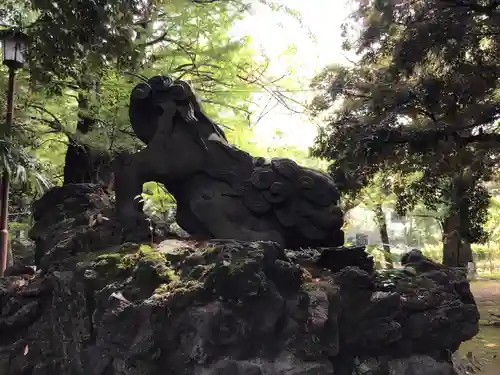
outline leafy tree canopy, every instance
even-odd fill
[[[500,139],[498,132],[500,107],[500,2],[496,0],[355,0],[356,10],[343,27],[344,48],[358,53],[359,61],[352,67],[330,66],[312,82],[312,86],[320,92],[311,105],[314,115],[323,117],[327,125],[321,129],[312,153],[335,161],[330,168],[345,190],[358,191],[380,170],[403,172],[416,178],[397,187],[400,212],[409,209],[422,199],[430,209],[445,205],[450,216],[458,216],[459,225],[454,227],[470,242],[484,239],[483,224],[486,218],[489,194],[482,184],[489,180],[498,163]]]
[[[51,1],[41,0],[3,0],[0,19],[4,26],[18,27],[29,35],[28,47],[31,73],[35,78],[45,82],[54,77],[61,79],[70,78],[79,83],[86,74],[98,74],[110,67],[138,69],[144,62],[143,57],[146,47],[162,42],[167,42],[181,47],[193,47],[188,43],[195,27],[198,34],[203,30],[200,26],[205,26],[205,38],[217,21],[223,24],[236,17],[242,17],[249,6],[242,1],[217,1],[203,2],[184,0],[165,1],[157,0],[77,0],[70,2],[62,0]],[[206,25],[200,25],[200,20],[206,20]],[[183,39],[186,35],[188,40]]]
[[[256,88],[266,84],[270,77],[266,76],[267,61],[253,62],[254,52],[249,47],[249,39],[234,40],[229,37],[230,27],[244,16],[249,5],[242,1],[148,1],[98,0],[69,2],[63,1],[23,1],[1,0],[0,23],[19,27],[29,34],[31,39],[28,44],[29,58],[29,73],[18,80],[20,94],[16,103],[23,103],[23,110],[16,116],[16,120],[29,119],[32,131],[35,121],[55,131],[71,134],[83,142],[89,137],[109,149],[124,143],[130,145],[130,133],[126,109],[129,91],[138,80],[127,72],[149,75],[161,73],[191,80],[207,105],[210,116],[237,117],[227,125],[233,129],[245,129],[244,124],[248,125],[250,98]],[[92,117],[93,134],[79,136],[74,134],[78,118]],[[84,100],[91,104],[80,105]]]

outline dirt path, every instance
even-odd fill
[[[495,281],[480,280],[471,283],[471,288],[476,300],[481,315],[480,328],[480,333],[472,340],[463,344],[459,351],[465,356],[469,351],[482,365],[482,371],[477,375],[500,375],[500,328],[488,326],[486,324],[489,318],[489,312],[500,314],[500,281]]]
[[[476,300],[481,301],[492,301],[500,302],[500,281],[480,280],[479,281],[475,281],[471,283],[471,288]]]

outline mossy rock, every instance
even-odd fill
[[[168,306],[168,313],[173,313],[176,311],[181,311],[187,307],[196,305],[201,303],[205,303],[211,299],[211,294],[202,283],[194,280],[175,280],[171,282],[163,284],[158,287],[154,290],[154,294],[152,298],[164,300],[164,306]]]
[[[122,246],[105,251],[96,254],[92,254],[93,262],[93,268],[98,272],[99,276],[109,280],[116,278],[124,278],[132,276],[132,271],[135,265],[134,256],[140,250],[140,246],[136,245],[135,247],[126,247]]]
[[[100,276],[108,280],[113,279],[124,279],[132,276],[132,283],[139,287],[143,287],[147,289],[153,290],[161,284],[169,282],[178,278],[175,272],[170,266],[165,254],[155,250],[148,245],[124,244],[113,252],[101,254],[96,257],[93,266]]]
[[[270,288],[278,288],[283,294],[297,292],[303,282],[303,270],[298,266],[279,258],[281,254],[271,245],[251,244],[236,242],[211,244],[204,248],[182,248],[165,251],[161,248],[153,249],[147,245],[127,244],[106,253],[99,254],[93,263],[95,269],[101,278],[115,281],[119,279],[126,282],[127,292],[132,299],[155,297],[175,299],[174,305],[181,304],[186,300],[206,301],[206,298],[237,302],[256,298],[270,292]]]
[[[135,254],[134,258],[128,260],[132,266],[134,264],[133,273],[134,280],[139,283],[150,283],[158,285],[167,282],[178,279],[178,277],[175,272],[170,266],[166,256],[162,253],[149,248],[141,248],[138,253]]]

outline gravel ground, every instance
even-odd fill
[[[481,371],[476,373],[479,375],[500,375],[500,327],[494,327],[485,325],[488,321],[490,311],[496,314],[500,314],[500,281],[477,280],[471,283],[471,288],[479,308],[481,315],[481,324],[480,333],[472,340],[463,344],[459,350],[464,356],[470,351],[476,360],[481,363]]]

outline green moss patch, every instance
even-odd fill
[[[155,288],[162,283],[166,283],[179,278],[171,267],[164,253],[155,250],[148,245],[125,244],[111,252],[97,255],[93,263],[94,269],[98,272],[100,276],[108,280],[113,279],[124,279],[129,277],[133,277],[133,283],[140,287],[145,287],[146,289]]]
[[[181,310],[189,306],[194,305],[198,302],[205,302],[210,296],[203,284],[194,280],[176,280],[167,284],[163,284],[154,290],[154,298],[166,299],[165,307],[167,306],[170,313]]]
[[[161,248],[153,249],[147,245],[125,244],[110,252],[98,254],[93,263],[95,270],[109,281],[127,281],[123,291],[130,300],[149,298],[167,298],[172,307],[206,301],[214,298],[239,303],[244,300],[259,298],[270,292],[270,281],[285,293],[298,291],[303,281],[303,273],[300,268],[283,260],[276,259],[278,254],[265,247],[234,243],[216,245],[210,244],[204,248],[189,248],[185,247],[170,249]]]
[[[128,261],[134,265],[133,274],[135,280],[140,283],[150,283],[159,285],[159,284],[171,281],[178,278],[174,271],[169,266],[169,264],[165,254],[161,253],[143,245],[137,253]]]

